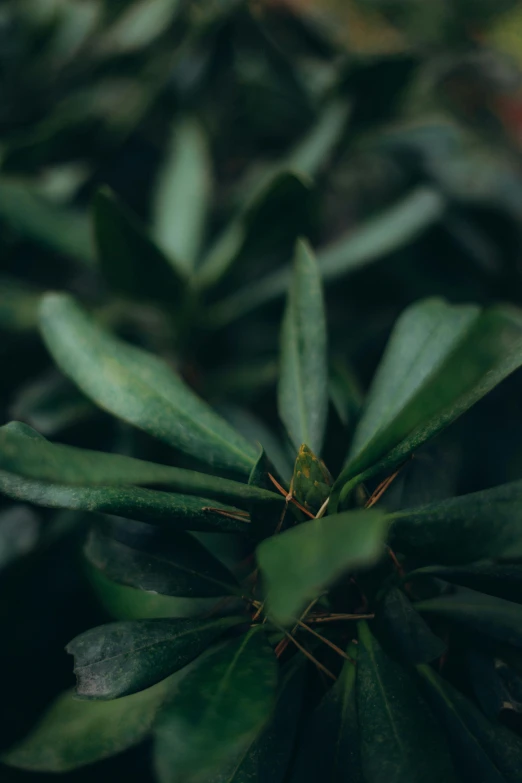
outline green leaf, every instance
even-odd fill
[[[115,22],[107,31],[101,42],[102,50],[113,57],[117,53],[133,53],[142,49],[153,43],[155,39],[165,32],[176,15],[180,6],[180,0],[139,0],[124,9]]]
[[[406,671],[387,657],[370,632],[366,623],[359,623],[359,647],[356,688],[361,740],[361,754],[365,782],[370,783],[401,783],[405,781],[421,781],[425,783],[453,783],[456,779],[444,739],[435,720]]]
[[[328,378],[326,321],[321,280],[311,248],[300,240],[296,250],[294,272],[283,323],[281,339],[281,365],[278,389],[278,404],[279,414],[297,451],[304,442],[319,456],[321,450],[325,431],[328,408]]]
[[[355,689],[356,667],[351,661],[346,661],[336,683],[328,692],[308,719],[300,739],[290,783],[315,783],[320,780],[326,783],[364,783],[359,748],[359,730]],[[357,646],[352,643],[347,652],[353,660],[357,658]]]
[[[277,661],[262,632],[259,627],[253,629],[245,636],[223,647],[209,656],[183,679],[177,698],[166,709],[156,730],[156,768],[161,783],[198,783],[209,780],[210,776],[247,748],[269,718],[273,707],[277,682]]]
[[[401,201],[323,249],[317,252],[318,267],[325,284],[358,270],[409,244],[441,218],[445,207],[442,197],[434,190],[419,188],[408,195]],[[216,324],[223,326],[232,322],[261,306],[284,296],[288,290],[292,274],[290,268],[282,268],[253,283],[249,284],[217,304],[212,310],[211,317]]]
[[[429,666],[419,666],[418,670],[428,687],[427,692],[434,709],[446,726],[448,737],[454,752],[457,768],[461,772],[463,781],[470,779],[481,783],[519,783],[522,772],[522,741],[502,725],[490,723],[471,702],[452,686],[436,674]]]
[[[249,521],[242,518],[234,519],[216,512],[223,511],[229,514],[238,513],[236,509],[202,498],[174,494],[132,487],[81,487],[53,484],[25,479],[0,470],[0,492],[14,500],[23,501],[50,508],[59,508],[97,513],[111,514],[167,527],[172,530],[189,530],[215,532],[220,531],[249,533]]]
[[[63,773],[120,753],[143,740],[150,732],[158,711],[167,695],[171,693],[178,674],[143,692],[113,702],[90,702],[75,700],[73,690],[67,691],[57,698],[28,737],[0,758],[4,764],[26,770],[38,772]]]
[[[261,734],[236,758],[219,772],[212,775],[212,783],[279,783],[283,782],[291,757],[299,720],[303,697],[304,675],[303,667],[300,660],[298,666],[291,662],[284,673],[277,695],[277,699],[271,721]]]
[[[380,630],[385,633],[390,642],[390,649],[405,663],[416,665],[430,662],[441,657],[446,649],[446,644],[436,635],[431,630],[403,592],[397,588],[392,588],[387,592],[379,609],[378,618]]]
[[[74,447],[51,443],[40,437],[34,438],[30,434],[39,434],[16,421],[0,427],[0,469],[28,478],[78,486],[100,486],[142,484],[152,485],[159,484],[187,494],[204,495],[209,498],[220,499],[237,503],[238,507],[248,509],[252,506],[279,506],[283,501],[278,494],[260,488],[210,475],[149,462],[125,456],[81,449]]]
[[[184,119],[176,124],[167,158],[158,180],[154,209],[154,233],[158,243],[169,257],[174,267],[186,273],[193,271],[203,241],[211,190],[211,163],[206,139],[200,126],[194,119]]]
[[[109,700],[131,695],[152,686],[184,667],[206,650],[226,629],[244,621],[240,618],[188,619],[163,618],[112,623],[88,630],[75,638],[66,647],[67,652],[74,656],[74,672],[77,679],[76,694],[84,699]]]
[[[392,524],[391,532],[393,544],[399,551],[425,561],[447,564],[471,562],[490,557],[522,557],[522,481],[520,481],[414,509],[396,512],[390,516]]]
[[[296,238],[307,226],[310,198],[310,184],[308,180],[290,171],[281,171],[270,179],[261,188],[257,188],[244,204],[240,204],[238,213],[218,236],[206,255],[197,274],[197,284],[207,288],[214,285],[237,264],[249,259],[252,254],[264,256],[272,254],[289,241],[294,242]],[[285,214],[285,221],[280,220],[281,214]]]
[[[462,627],[472,630],[518,647],[522,647],[522,605],[484,594],[465,588],[458,588],[454,593],[441,595],[435,598],[424,600],[416,603],[415,607],[419,612],[433,613],[457,623]]]
[[[386,517],[377,510],[347,512],[308,521],[262,542],[257,549],[257,560],[263,576],[269,611],[276,621],[284,624],[292,622],[297,617],[307,601],[313,599],[345,572],[366,567],[375,563],[382,554],[388,526]]]
[[[173,534],[168,530],[153,531],[152,536],[143,536],[136,542],[128,543],[108,535],[101,529],[95,528],[90,534],[85,547],[85,554],[90,563],[100,570],[111,580],[117,583],[164,595],[196,598],[217,597],[236,592],[237,582],[228,569],[191,535],[182,533]]]
[[[355,229],[333,241],[318,253],[318,263],[325,282],[333,281],[346,274],[351,273],[380,259],[413,242],[443,216],[446,206],[443,198],[437,191],[421,186],[379,215],[371,218]]]
[[[295,146],[284,160],[284,164],[297,171],[312,177],[316,177],[329,158],[341,139],[351,110],[346,101],[342,99],[333,101],[320,112],[318,121],[305,136]]]
[[[0,279],[0,330],[10,332],[26,332],[37,328],[38,322],[38,309],[41,297],[39,292],[29,287],[20,280],[2,275]]]
[[[519,603],[522,603],[522,565],[509,563],[484,562],[458,567],[430,566],[418,569],[408,574],[408,580],[426,576],[433,576],[451,583],[476,590],[483,593]]]
[[[185,279],[174,271],[169,261],[149,237],[140,222],[108,188],[102,188],[96,193],[93,203],[94,232],[98,258],[102,273],[113,291],[138,300],[145,299],[161,302],[175,308],[182,300],[185,290]]]
[[[85,394],[106,410],[176,448],[217,468],[233,470],[248,476],[256,458],[256,450],[193,393],[165,363],[153,355],[119,340],[94,323],[68,295],[50,294],[43,299],[41,311],[41,330],[48,348],[62,371],[76,383]]]
[[[16,230],[20,235],[64,256],[91,264],[93,259],[93,253],[89,222],[86,215],[56,205],[44,198],[34,190],[22,183],[4,179],[0,184],[0,217]]]
[[[522,319],[518,309],[497,307],[481,310],[475,306],[451,306],[438,299],[428,299],[408,308],[397,323],[371,388],[363,415],[356,430],[348,464],[337,480],[332,495],[331,506],[334,511],[339,500],[351,490],[350,479],[361,480],[384,470],[390,470],[399,464],[417,448],[451,423],[522,364]]]

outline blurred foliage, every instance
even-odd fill
[[[404,307],[424,296],[441,295],[452,301],[521,303],[522,177],[522,14],[515,0],[320,0],[3,0],[0,10],[0,337],[2,422],[15,418],[62,442],[169,462],[163,447],[99,411],[54,368],[37,332],[37,306],[44,290],[71,291],[120,335],[165,357],[199,393],[219,408],[253,442],[261,441],[283,475],[289,448],[277,423],[275,397],[280,316],[295,239],[305,234],[316,250],[326,287],[331,365],[331,408],[340,426],[330,426],[327,437],[333,472],[340,470],[360,406],[361,390],[368,386],[395,318]],[[24,736],[48,703],[73,680],[62,646],[75,634],[106,619],[184,614],[188,608],[109,584],[89,574],[80,554],[85,519],[48,510],[34,511],[0,499],[0,614],[8,642],[1,651],[2,670],[10,672],[2,704],[2,748]],[[440,439],[440,461],[452,464],[452,490],[472,491],[521,478],[520,375],[515,375]],[[126,774],[128,780],[148,780],[146,748],[71,776],[76,781]],[[32,775],[1,769],[2,780],[29,780]],[[192,467],[190,460],[177,454],[177,465]]]

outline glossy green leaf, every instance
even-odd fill
[[[85,394],[106,410],[173,446],[215,467],[232,470],[248,475],[256,458],[256,450],[193,393],[163,361],[144,351],[119,340],[94,323],[68,295],[51,294],[44,298],[41,310],[41,330],[48,348],[62,371],[76,383]]]
[[[519,647],[522,646],[522,605],[496,597],[486,595],[467,588],[458,588],[454,593],[444,594],[434,598],[421,601],[414,604],[417,610],[424,613],[434,613],[439,616],[458,623],[462,627],[472,630]]]
[[[4,179],[0,184],[0,217],[16,230],[22,237],[32,240],[64,256],[91,264],[94,258],[89,223],[86,215],[56,205],[46,199],[25,184]]]
[[[197,281],[200,286],[207,287],[214,285],[237,264],[246,259],[253,253],[257,254],[268,255],[286,242],[293,241],[305,229],[308,217],[310,197],[310,184],[308,180],[290,171],[281,171],[270,179],[260,188],[256,188],[244,204],[240,204],[238,213],[218,236],[203,260],[197,275]],[[280,220],[281,214],[285,214],[285,221]]]
[[[364,623],[360,623],[356,689],[361,741],[361,754],[365,783],[402,783],[406,781],[421,781],[425,783],[453,783],[456,779],[444,738],[435,720],[412,680],[405,670],[387,657]]]
[[[119,540],[97,528],[91,531],[85,547],[85,554],[90,563],[101,571],[114,582],[165,595],[196,598],[221,596],[236,592],[237,582],[225,566],[191,535],[182,533],[171,534],[169,530],[153,531],[153,536],[142,536],[136,543]]]
[[[148,236],[146,231],[139,221],[108,188],[103,188],[96,193],[93,203],[94,232],[99,264],[106,280],[112,291],[138,300],[145,299],[162,302],[169,305],[173,309],[181,303],[185,290],[185,279],[175,271],[167,258]]]
[[[156,525],[166,526],[173,530],[221,531],[249,533],[249,522],[241,518],[236,520],[218,513],[221,510],[231,514],[238,510],[214,501],[202,498],[174,494],[132,487],[80,487],[54,484],[26,479],[0,470],[0,492],[15,500],[28,502],[48,508],[57,508],[117,515]]]
[[[333,243],[317,252],[318,267],[325,284],[366,266],[409,244],[441,218],[445,208],[444,200],[435,190],[420,188],[409,194],[400,202]],[[244,287],[216,305],[212,312],[213,320],[220,325],[226,325],[267,303],[278,299],[286,294],[291,280],[291,269],[283,268]]]
[[[516,563],[484,562],[458,567],[430,566],[420,568],[408,574],[408,579],[415,579],[416,577],[433,576],[448,582],[511,601],[522,603],[522,565]]]
[[[226,645],[208,657],[184,678],[176,698],[164,712],[157,727],[155,752],[156,768],[161,783],[202,783],[208,781],[211,775],[238,756],[251,742],[268,720],[274,705],[277,680],[277,661],[265,638],[263,631],[258,627],[239,639]]]
[[[427,692],[434,709],[445,725],[454,754],[457,768],[465,779],[477,780],[481,783],[518,783],[522,774],[522,741],[514,734],[499,724],[490,723],[474,705],[456,689],[426,666],[419,666],[418,671],[428,685]]]
[[[28,478],[78,486],[100,486],[142,484],[150,485],[159,484],[184,493],[202,495],[211,498],[225,500],[247,509],[254,505],[277,506],[282,503],[279,495],[261,488],[205,474],[141,460],[121,455],[85,450],[74,447],[51,443],[40,437],[36,438],[30,437],[30,428],[17,422],[12,422],[0,428],[0,469]]]
[[[453,306],[437,299],[428,299],[408,308],[397,323],[371,388],[363,415],[356,430],[348,464],[337,480],[331,502],[334,511],[340,495],[345,495],[351,487],[346,483],[355,477],[368,477],[384,470],[391,470],[422,444],[457,418],[522,364],[522,317],[517,309],[496,307],[483,310],[473,305]]]
[[[347,781],[354,783],[364,783],[359,746],[359,731],[355,688],[356,674],[356,667],[351,661],[346,661],[336,683],[322,699],[318,706],[309,717],[300,737],[290,783],[315,783],[320,780],[326,783],[343,783]],[[348,653],[353,660],[357,658],[357,645],[351,644],[348,649]]]
[[[302,665],[291,662],[282,676],[271,721],[259,736],[236,758],[221,770],[212,775],[211,783],[265,783],[282,783],[285,777],[292,753],[300,715],[301,704],[303,699],[304,672]]]
[[[376,510],[362,511],[347,512],[319,519],[310,520],[262,542],[257,549],[257,560],[263,576],[269,612],[280,623],[289,623],[297,617],[307,601],[313,599],[345,572],[367,567],[375,563],[382,554],[388,526],[385,515]]]
[[[170,258],[173,266],[187,273],[193,271],[204,237],[211,187],[211,164],[205,136],[199,124],[191,119],[185,119],[175,125],[171,145],[157,184],[154,209],[154,234],[159,245]]]
[[[77,678],[76,693],[83,699],[108,700],[128,696],[154,685],[185,666],[197,657],[230,627],[241,622],[241,618],[183,619],[163,618],[112,623],[88,630],[71,641],[66,648],[67,652],[74,656],[74,672]]]
[[[389,641],[389,649],[400,658],[402,662],[413,665],[431,662],[441,657],[446,649],[446,644],[437,636],[433,632],[416,610],[403,591],[397,588],[392,588],[386,593],[378,612],[379,627]]]
[[[36,772],[63,773],[120,753],[143,740],[150,732],[158,711],[164,700],[172,691],[178,675],[172,677],[143,692],[113,702],[88,702],[75,699],[73,690],[64,693],[56,699],[27,738],[0,758],[4,764],[26,770]]]
[[[281,339],[280,376],[278,388],[278,406],[280,417],[286,428],[295,449],[306,443],[315,454],[320,454],[324,437],[328,407],[326,320],[321,280],[311,248],[300,240],[296,249],[294,272],[283,323]]]
[[[171,597],[144,591],[116,583],[106,578],[103,573],[86,562],[86,571],[94,593],[108,615],[115,620],[135,620],[144,619],[197,617],[211,610],[216,603],[215,598],[206,599]]]
[[[0,280],[0,330],[8,332],[26,332],[37,328],[38,322],[38,311],[41,295],[38,291],[27,286],[23,281],[1,275]]]
[[[404,553],[425,561],[447,564],[458,563],[468,563],[490,557],[522,557],[522,480],[472,494],[446,500],[416,509],[408,509],[391,515],[392,526],[391,530],[393,545]]]

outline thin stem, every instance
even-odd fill
[[[365,508],[369,509],[375,505],[381,498],[398,475],[402,468],[402,464],[393,474],[381,482],[375,491],[368,500],[365,505]]]
[[[249,514],[246,512],[237,512],[233,513],[225,511],[221,509],[210,507],[204,507],[201,511],[208,512],[212,512],[220,515],[237,521],[246,522],[250,522],[251,520]]]
[[[286,630],[278,626],[275,626],[281,631],[285,634],[287,643],[291,642],[310,660],[314,663],[314,665],[330,678],[334,681],[336,681],[336,676],[320,662]],[[277,647],[276,650],[276,656],[279,657],[281,656],[277,654]]]
[[[296,500],[292,493],[292,487],[288,493],[284,489],[270,473],[268,475],[270,479],[274,484],[279,491],[284,495],[287,502],[290,502],[302,511],[306,515],[310,518],[315,518],[313,514]]]
[[[375,615],[373,614],[331,614],[333,615],[319,616],[311,616],[307,619],[309,623],[324,623],[342,621],[348,621],[369,620],[374,619]]]
[[[321,641],[332,649],[342,657],[355,665],[355,661],[340,648],[328,639],[324,637],[315,631],[302,621],[299,621],[299,626],[306,630]]]

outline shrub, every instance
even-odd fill
[[[2,757],[5,763],[25,769],[56,772],[70,770],[118,752],[153,734],[156,776],[162,781],[343,779],[435,781],[482,779],[518,781],[522,770],[522,740],[498,721],[499,712],[517,704],[521,645],[521,482],[514,482],[475,493],[412,505],[405,485],[396,508],[387,508],[387,496],[405,473],[431,481],[421,463],[425,445],[522,364],[522,314],[512,307],[454,306],[433,298],[408,308],[397,323],[367,397],[344,468],[333,479],[323,447],[329,405],[325,315],[321,280],[313,253],[305,242],[298,243],[282,328],[277,406],[296,459],[292,477],[280,475],[267,458],[194,394],[162,360],[109,334],[66,295],[50,294],[41,304],[41,332],[58,366],[99,406],[196,460],[213,472],[199,472],[50,443],[25,425],[14,422],[0,429],[1,490],[8,496],[44,506],[115,515],[96,518],[84,549],[87,559],[113,581],[172,596],[215,599],[209,611],[192,617],[120,621],[85,631],[67,646],[74,657],[79,701],[61,695],[29,738]],[[241,558],[228,567],[194,536],[211,530],[241,540]]]

